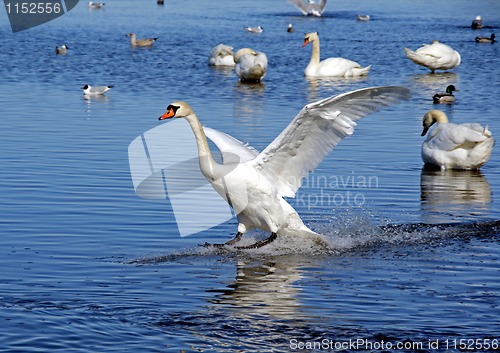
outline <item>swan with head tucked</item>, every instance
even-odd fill
[[[430,130],[426,141],[423,143],[421,152],[423,161],[427,164],[435,165],[443,169],[458,169],[473,170],[478,169],[488,161],[491,155],[495,142],[487,126],[483,128],[480,124],[476,123],[455,124],[449,123],[446,114],[440,110],[431,110],[425,114],[423,121],[423,129],[422,136],[424,136],[432,125],[437,123],[437,126]]]
[[[265,53],[261,52],[257,52],[252,49],[248,48],[243,48],[238,50],[234,56],[234,61],[236,64],[235,71],[241,82],[259,82],[263,79],[267,72],[268,61]]]
[[[304,16],[310,15],[318,17],[322,16],[322,12],[323,13],[326,6],[326,4],[327,0],[320,0],[316,2],[313,0],[288,0],[288,1],[299,9],[302,13]]]
[[[214,47],[211,51],[209,58],[209,65],[214,66],[235,66],[234,58],[233,47],[226,45],[221,43]]]
[[[356,77],[368,74],[371,67],[371,65],[364,68],[361,67],[361,65],[354,61],[340,57],[330,58],[320,61],[320,44],[319,35],[316,31],[311,33],[305,34],[304,41],[302,46],[304,47],[311,42],[312,48],[311,60],[305,69],[304,73],[306,77]]]
[[[437,40],[433,40],[432,44],[425,44],[420,48],[415,51],[405,48],[404,49],[407,57],[415,63],[430,69],[433,74],[435,70],[448,70],[457,67],[461,61],[461,57],[459,53],[448,45],[441,43]]]
[[[268,244],[281,235],[317,235],[304,224],[296,211],[283,197],[293,197],[308,173],[316,168],[320,163],[342,139],[353,134],[357,120],[384,107],[409,98],[410,94],[408,89],[401,87],[377,87],[363,89],[334,96],[306,105],[289,125],[260,154],[230,136],[215,130],[203,128],[196,115],[186,102],[172,102],[159,120],[174,118],[183,118],[187,120],[195,136],[198,152],[200,170],[218,193],[224,198],[237,214],[238,224],[236,237],[224,244],[233,245],[238,242],[246,231],[256,228],[272,233],[270,237],[243,248],[257,248]],[[222,152],[223,165],[214,161],[206,138],[207,134]]]

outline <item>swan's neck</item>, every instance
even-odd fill
[[[319,64],[320,60],[320,42],[319,38],[315,38],[313,42],[311,43],[312,45],[312,53],[310,61],[308,66],[311,65],[317,66]]]
[[[438,114],[434,115],[434,120],[435,120],[437,124],[446,123],[448,123],[448,120],[446,115],[442,114]]]
[[[190,125],[195,137],[197,145],[199,159],[199,163],[202,174],[208,179],[213,181],[218,178],[217,175],[218,168],[220,165],[214,161],[208,144],[207,139],[200,122],[195,114],[193,114],[186,117],[186,119]]]

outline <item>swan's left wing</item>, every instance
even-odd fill
[[[214,129],[206,127],[203,127],[205,134],[217,147],[221,151],[223,159],[223,164],[234,163],[244,163],[255,158],[259,153],[258,151],[253,148],[229,135]]]
[[[278,189],[278,193],[282,196],[293,197],[307,173],[315,169],[340,141],[354,132],[356,121],[371,113],[410,97],[410,92],[408,88],[393,86],[362,89],[342,94],[311,103],[306,105],[282,133],[253,160],[249,163],[262,172]]]

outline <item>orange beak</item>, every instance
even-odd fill
[[[169,108],[163,115],[158,118],[158,120],[163,120],[171,118],[175,116],[175,112],[173,108]]]
[[[308,38],[304,39],[304,41],[302,47],[304,47],[309,43],[309,39]]]

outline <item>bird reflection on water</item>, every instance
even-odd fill
[[[450,219],[454,219],[458,222],[462,222],[466,220],[471,220],[481,216],[487,217],[492,199],[492,190],[486,178],[480,171],[474,170],[470,171],[464,170],[441,170],[426,166],[422,168],[421,177],[421,200],[422,216],[427,223],[434,223],[449,222]]]

